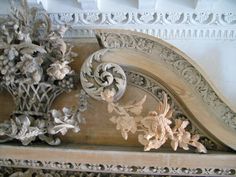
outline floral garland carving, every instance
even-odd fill
[[[109,113],[115,112],[119,116],[114,116],[110,118],[110,121],[116,125],[116,129],[121,131],[122,136],[126,141],[128,138],[128,133],[130,132],[134,134],[139,131],[138,137],[138,141],[144,146],[144,151],[149,151],[152,149],[158,149],[170,139],[171,141],[171,146],[175,152],[179,146],[185,150],[189,150],[189,145],[197,148],[198,152],[206,153],[207,151],[205,147],[198,141],[200,137],[199,135],[191,135],[191,133],[185,130],[185,129],[189,123],[187,120],[175,119],[175,126],[171,128],[172,121],[171,119],[173,111],[168,103],[167,95],[163,92],[163,102],[160,102],[158,106],[156,111],[152,111],[147,114],[149,115],[143,116],[141,115],[143,107],[143,105],[146,100],[146,95],[139,101],[124,105],[119,105],[119,103],[114,103],[114,92],[108,89],[101,93],[102,99],[106,101],[108,104],[107,108]]]
[[[128,68],[124,68],[127,78],[128,84],[143,90],[149,94],[151,94],[158,102],[163,100],[163,92],[165,92],[168,96],[168,103],[170,104],[171,108],[175,110],[172,115],[172,119],[176,119],[187,120],[191,123],[187,126],[188,131],[192,134],[199,134],[200,136],[200,142],[209,150],[219,150],[224,151],[224,149],[222,149],[222,146],[215,142],[203,132],[198,128],[197,129],[196,125],[189,115],[187,115],[181,105],[179,105],[177,100],[175,100],[174,96],[169,92],[167,88],[166,88],[160,83],[157,80],[150,77],[145,74],[135,71],[133,71]]]

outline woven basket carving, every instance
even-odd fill
[[[46,83],[41,83],[33,85],[26,84],[22,83],[18,84],[13,84],[5,86],[6,88],[11,94],[13,96],[16,108],[15,109],[14,114],[21,114],[35,116],[43,116],[47,114],[52,102],[57,96],[63,92],[63,89],[54,85],[53,85]]]

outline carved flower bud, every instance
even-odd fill
[[[54,63],[50,65],[50,66],[47,70],[47,74],[53,78],[53,79],[58,80],[62,80],[66,75],[71,73],[71,69],[70,66],[66,65],[69,63],[65,61],[63,62],[58,61]]]
[[[101,95],[102,99],[108,102],[109,103],[113,102],[114,94],[115,96],[115,92],[116,91],[107,89],[105,90],[101,93]]]

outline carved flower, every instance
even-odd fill
[[[26,75],[26,80],[25,78],[24,82],[33,83],[39,83],[42,77],[42,70],[41,65],[43,62],[43,60],[39,57],[35,58],[30,55],[26,54],[25,54],[21,57],[21,61],[17,63],[16,67],[24,74]]]
[[[115,94],[115,91],[114,90],[106,89],[101,93],[101,98],[105,101],[109,103],[112,103],[113,102],[113,98]]]
[[[54,109],[50,111],[51,115],[53,119],[53,123],[48,129],[49,134],[56,134],[60,132],[63,136],[64,135],[67,133],[68,129],[73,129],[74,132],[78,132],[80,131],[79,124],[83,122],[83,120],[80,116],[80,114],[76,111],[69,108],[65,108],[65,107],[61,110],[63,111],[56,110]]]
[[[181,16],[181,13],[175,12],[171,12],[167,14],[166,13],[166,18],[169,22],[174,24],[175,23],[179,20],[180,20]]]
[[[128,139],[128,133],[131,132],[134,134],[137,130],[137,127],[134,117],[132,117],[128,115],[124,115],[122,116],[114,117],[110,118],[110,121],[115,124],[116,124],[116,128],[117,130],[121,130],[122,137],[126,140]]]
[[[226,13],[223,15],[223,19],[229,24],[235,24],[236,22],[236,14],[230,13]]]
[[[51,64],[49,68],[47,70],[47,74],[53,78],[53,79],[58,80],[62,80],[66,75],[71,73],[71,67],[69,66],[67,61],[59,62],[61,61],[56,61],[55,63]]]
[[[112,18],[113,20],[119,23],[121,23],[126,20],[127,20],[128,17],[128,13],[118,12],[115,13],[111,15],[114,16]]]
[[[145,146],[145,151],[149,151],[151,149],[157,149],[165,143],[168,138],[172,138],[173,137],[173,133],[171,128],[170,125],[172,121],[168,119],[172,116],[172,109],[171,111],[170,106],[167,102],[167,96],[164,92],[164,96],[163,103],[161,101],[157,109],[157,111],[150,112],[149,115],[140,121],[142,126],[144,127],[144,133],[143,135],[139,135],[139,142]]]
[[[171,142],[171,145],[174,151],[176,151],[178,146],[184,149],[185,150],[189,150],[189,145],[191,145],[197,148],[198,152],[201,152],[206,153],[207,151],[205,147],[199,142],[198,141],[200,137],[199,135],[193,135],[191,138],[191,134],[187,131],[185,129],[189,123],[189,122],[185,120],[185,121],[178,119],[176,120],[175,121],[175,126],[173,129],[173,134],[174,134],[173,138]]]
[[[90,13],[86,13],[85,20],[86,20],[91,23],[93,23],[97,22],[100,18],[99,13],[93,12],[88,12]]]
[[[15,56],[16,58],[19,54],[15,47],[12,47],[12,45],[9,49],[5,49],[4,52],[6,56],[7,54],[8,59],[11,60],[15,59]]]
[[[137,130],[137,121],[140,117],[138,116],[141,114],[143,106],[142,108],[142,106],[146,99],[146,96],[144,96],[144,98],[137,102],[130,103],[124,106],[119,106],[117,102],[117,104],[113,103],[113,98],[115,94],[115,92],[111,90],[107,89],[105,91],[101,93],[101,95],[102,99],[106,101],[108,104],[108,112],[110,113],[115,112],[120,116],[114,116],[109,120],[113,123],[116,124],[116,129],[121,131],[122,136],[126,141],[128,137],[128,133],[130,132],[134,134]]]
[[[110,90],[106,90],[101,93],[103,100],[107,101],[108,105],[108,112],[110,113],[114,112],[119,116],[114,116],[110,118],[110,121],[116,124],[116,129],[121,131],[122,137],[127,141],[129,131],[130,133],[142,132],[138,136],[138,141],[144,146],[144,150],[148,151],[152,149],[157,149],[159,148],[170,139],[172,148],[176,151],[178,146],[185,150],[189,150],[189,145],[193,146],[197,148],[198,152],[206,153],[206,149],[199,141],[199,135],[194,135],[192,136],[189,132],[185,130],[189,122],[187,120],[183,120],[179,119],[175,120],[175,125],[173,129],[171,126],[172,122],[170,119],[172,116],[173,110],[168,103],[167,93],[162,92],[163,98],[163,102],[160,102],[156,110],[157,111],[150,111],[146,117],[144,117],[141,115],[146,96],[138,102],[131,102],[123,106],[122,106],[117,103],[113,103],[113,99],[114,93]]]
[[[57,15],[59,16],[59,20],[64,23],[66,24],[71,23],[74,19],[73,14],[69,13],[64,13]]]
[[[148,23],[154,19],[154,14],[149,12],[145,12],[141,14],[140,15],[140,20],[145,23]]]
[[[171,142],[171,145],[174,151],[176,151],[178,146],[184,149],[184,150],[188,150],[189,149],[188,144],[191,139],[191,134],[189,132],[185,131],[185,129],[189,123],[188,121],[183,121],[179,119],[178,119],[176,120],[175,121],[175,127],[173,128],[174,134],[174,136]]]
[[[42,125],[41,126],[43,125],[38,123],[35,124],[34,120],[30,117],[25,115],[22,115],[18,117],[15,117],[15,120],[11,119],[11,120],[0,125],[0,136],[8,136],[8,137],[17,139],[21,141],[23,145],[27,145],[37,137],[37,136],[45,133],[45,129],[41,127],[36,126],[38,125]]]
[[[198,23],[203,23],[207,21],[210,17],[211,14],[207,12],[200,12],[202,13],[194,14],[195,16],[195,21],[200,22]]]

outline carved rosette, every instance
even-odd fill
[[[80,77],[82,86],[85,91],[86,91],[88,95],[97,100],[102,100],[101,97],[101,92],[102,92],[106,89],[110,89],[115,91],[114,101],[116,101],[120,99],[124,93],[126,88],[127,82],[126,76],[122,68],[118,65],[114,63],[110,63],[104,62],[102,61],[102,57],[106,54],[108,50],[104,49],[96,52],[90,56],[89,57],[84,63],[81,69]]]

